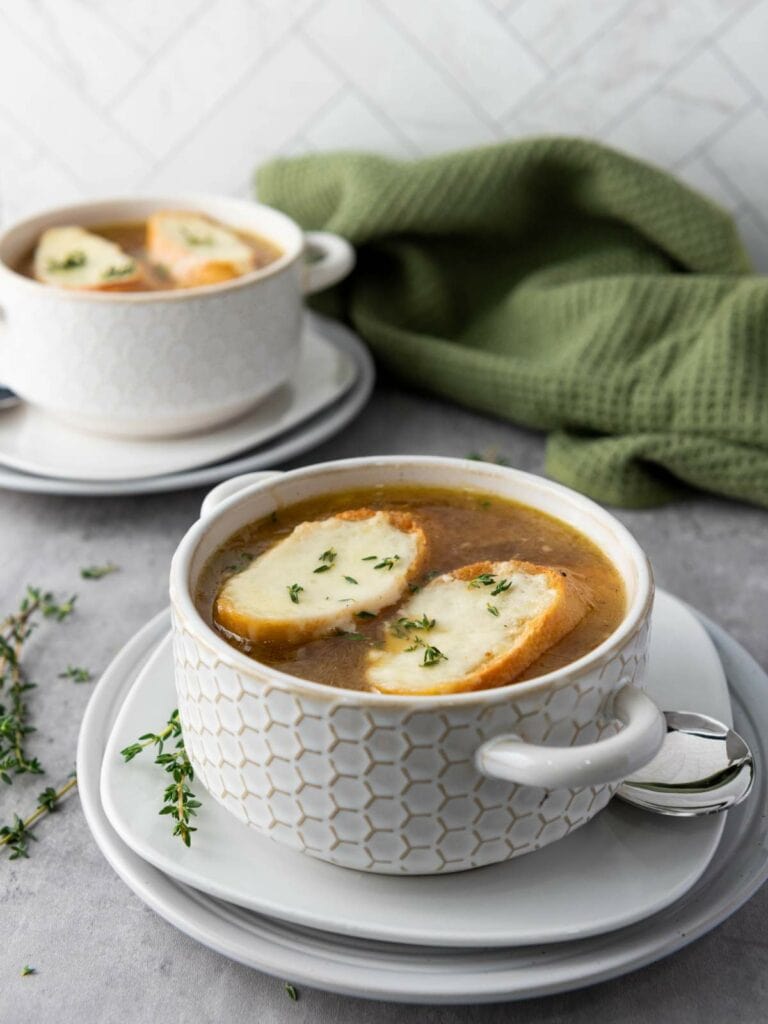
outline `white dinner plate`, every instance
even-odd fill
[[[213,484],[242,473],[273,467],[295,457],[327,440],[346,426],[361,410],[368,400],[375,380],[373,362],[366,347],[355,334],[339,323],[309,313],[313,330],[351,362],[353,367],[351,383],[341,397],[297,426],[283,431],[280,435],[236,458],[185,471],[120,480],[93,480],[71,479],[25,472],[2,465],[3,458],[0,452],[0,488],[32,493],[80,496],[108,496],[166,492]],[[0,411],[0,424],[8,413]]]
[[[605,935],[548,945],[489,950],[421,948],[346,937],[305,929],[242,909],[179,883],[145,861],[125,845],[108,822],[100,800],[99,779],[106,744],[118,711],[148,656],[167,631],[167,613],[160,613],[120,651],[95,689],[82,723],[78,746],[77,766],[81,804],[95,841],[116,872],[144,903],[192,938],[234,960],[292,982],[359,997],[434,1004],[475,1003],[528,998],[565,991],[612,978],[671,954],[718,925],[750,898],[768,876],[768,819],[764,813],[768,792],[763,767],[768,759],[768,677],[749,655],[719,627],[702,619],[717,649],[728,678],[735,725],[755,753],[758,769],[751,799],[729,813],[720,845],[704,875],[681,899],[667,909],[620,930]]]
[[[86,481],[124,481],[174,473],[219,461],[263,444],[295,427],[335,401],[354,383],[357,368],[353,359],[342,350],[326,341],[308,316],[305,321],[298,364],[290,380],[248,413],[220,426],[186,436],[152,439],[127,439],[103,437],[71,427],[26,402],[0,412],[0,463],[17,470],[38,475]]]
[[[681,820],[653,816],[616,801],[584,827],[540,851],[515,860],[453,875],[396,877],[354,871],[318,860],[279,844],[241,822],[210,797],[199,783],[196,793],[203,800],[191,849],[186,849],[172,836],[168,818],[157,815],[164,775],[146,755],[126,765],[119,751],[149,730],[158,730],[176,705],[170,635],[166,636],[151,656],[122,707],[106,747],[102,769],[101,800],[111,825],[133,851],[177,880],[232,903],[302,926],[377,940],[431,946],[494,947],[556,942],[613,931],[659,910],[678,899],[701,876],[714,853],[724,825],[724,816]],[[663,592],[658,596],[653,615],[648,690],[665,708],[702,711],[726,722],[732,721],[727,686],[720,661],[703,627],[682,604]]]

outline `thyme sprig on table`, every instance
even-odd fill
[[[58,602],[52,593],[36,587],[28,587],[17,611],[7,617],[0,625],[0,698],[4,698],[0,704],[0,780],[7,784],[11,784],[13,775],[30,774],[42,774],[43,768],[37,757],[31,756],[27,749],[27,738],[36,730],[29,723],[28,693],[37,685],[26,678],[21,661],[24,645],[39,624],[41,617],[61,622],[73,612],[76,599],[75,595],[63,602]]]
[[[194,772],[185,748],[178,711],[175,708],[161,732],[143,734],[136,742],[124,748],[121,752],[125,762],[129,762],[149,747],[157,747],[157,752],[154,763],[160,766],[172,776],[172,782],[164,789],[162,806],[159,815],[170,815],[175,823],[172,834],[179,837],[188,848],[191,844],[191,833],[198,830],[190,824],[190,818],[196,817],[196,810],[202,805],[188,785],[194,778]],[[173,750],[164,750],[165,744],[171,740],[176,740]]]
[[[49,786],[39,794],[37,804],[33,812],[25,820],[15,813],[12,825],[7,825],[0,828],[0,847],[7,845],[11,849],[10,860],[28,857],[28,841],[36,841],[36,837],[31,831],[32,826],[42,817],[54,812],[59,802],[71,791],[77,786],[77,779],[73,772],[67,782],[58,789]]]

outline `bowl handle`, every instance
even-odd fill
[[[7,371],[3,371],[4,376],[0,383],[0,409],[2,409],[17,404],[20,400],[10,388],[10,384],[7,378]],[[2,307],[0,307],[0,342],[3,336],[8,330],[7,320],[4,313]]]
[[[225,500],[255,483],[278,476],[282,475],[279,471],[269,470],[238,475],[219,484],[207,493],[201,505],[200,517],[205,518],[215,511]]]
[[[476,752],[475,761],[478,771],[487,776],[519,784],[551,789],[602,785],[622,780],[651,761],[661,748],[666,732],[666,722],[663,714],[649,697],[631,684],[626,684],[614,695],[613,714],[624,726],[619,733],[598,742],[580,746],[554,747],[526,742],[513,734],[505,734],[484,743]]]
[[[317,231],[306,231],[305,236],[306,245],[303,290],[305,294],[313,294],[337,283],[348,275],[355,265],[355,251],[352,245],[342,237],[332,233]]]

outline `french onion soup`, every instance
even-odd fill
[[[387,486],[323,496],[284,508],[238,531],[210,558],[201,575],[195,597],[198,610],[228,643],[255,660],[290,674],[332,686],[394,694],[425,695],[477,690],[529,679],[571,663],[599,645],[617,628],[625,612],[625,591],[617,569],[593,542],[569,525],[536,509],[488,494],[464,490]]]
[[[42,283],[73,290],[111,292],[161,291],[210,285],[236,278],[269,265],[282,255],[282,251],[266,238],[234,229],[197,212],[159,211],[143,221],[108,224],[86,228],[74,225],[49,228],[42,234],[35,247],[22,261],[18,269],[21,273]]]

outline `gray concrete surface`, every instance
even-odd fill
[[[75,797],[41,825],[29,860],[11,862],[0,856],[0,1023],[5,1024],[148,1022],[209,1024],[326,1021],[341,1024],[463,1024],[508,1022],[663,1024],[727,1021],[736,1024],[766,1021],[768,1014],[768,887],[716,931],[669,959],[628,976],[578,992],[505,1006],[434,1008],[368,1003],[302,988],[297,1004],[289,1000],[280,981],[230,962],[179,933],[144,906],[114,874],[95,847]],[[53,783],[71,771],[79,723],[92,687],[55,678],[68,663],[85,665],[98,675],[126,639],[165,604],[169,556],[199,508],[202,491],[161,496],[114,499],[49,498],[0,492],[0,609],[10,609],[27,582],[79,595],[77,615],[61,626],[45,625],[29,648],[28,665],[41,687],[31,696],[38,730],[34,743]],[[618,513],[651,555],[659,583],[724,625],[764,665],[768,665],[768,632],[765,627],[768,587],[768,513],[704,496],[658,510]],[[418,396],[382,386],[364,416],[332,442],[306,455],[305,462],[355,455],[407,452],[460,455],[479,449],[495,449],[516,466],[540,472],[544,445],[540,436]],[[0,788],[0,820],[31,804],[42,786],[35,778]],[[118,562],[123,571],[98,582],[81,581],[78,567],[108,560]],[[35,966],[35,976],[19,976],[24,964]]]

